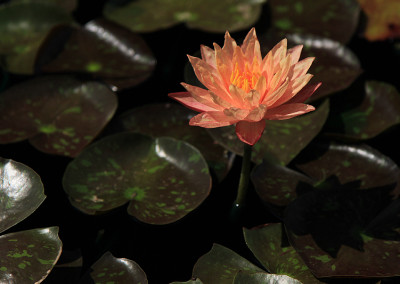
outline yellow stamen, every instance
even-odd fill
[[[249,64],[245,62],[245,67],[243,71],[242,72],[239,68],[239,64],[236,62],[233,72],[231,74],[230,80],[231,84],[232,84],[242,89],[247,93],[248,92],[254,88],[260,76],[260,73],[256,71],[257,69],[256,67],[255,69],[254,59],[251,68],[249,68]]]

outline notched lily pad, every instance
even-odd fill
[[[266,272],[261,269],[231,250],[218,244],[214,244],[211,251],[199,258],[194,267],[192,277],[201,279],[204,283],[217,284],[232,284],[236,274],[240,271],[247,273]]]
[[[206,162],[198,150],[187,143],[170,138],[160,138],[154,139],[137,133],[125,132],[103,138],[90,146],[68,165],[63,180],[63,186],[74,206],[86,213],[91,214],[112,209],[129,202],[128,213],[145,223],[156,224],[166,224],[179,220],[197,207],[208,196],[211,186],[211,180]]]
[[[367,81],[365,84],[365,92],[361,104],[353,108],[345,110],[341,110],[338,114],[332,116],[328,122],[328,127],[327,134],[343,138],[356,139],[356,140],[373,138],[392,126],[400,123],[400,95],[394,86],[383,82],[373,81]],[[341,107],[338,105],[337,110]]]
[[[38,283],[42,282],[50,272],[60,256],[62,244],[58,236],[58,227],[50,227],[48,228],[36,229],[7,234],[0,236],[0,283]]]
[[[0,55],[4,59],[5,67],[9,72],[23,74],[32,74],[35,59],[38,49],[51,29],[57,25],[62,24],[72,23],[73,21],[70,15],[62,9],[56,6],[51,4],[31,2],[16,3],[14,1],[0,6]]]
[[[221,146],[215,143],[206,130],[202,128],[189,126],[189,121],[196,113],[181,106],[176,104],[156,104],[152,105],[148,105],[133,109],[123,114],[115,120],[114,124],[109,126],[116,131],[130,131],[137,132],[154,137],[159,137],[166,136],[185,141],[196,147],[202,154],[220,181],[225,177],[231,167],[235,155],[230,153]]]
[[[277,121],[267,120],[264,133],[260,139],[253,147],[252,161],[256,163],[261,163],[264,157],[283,165],[287,164],[318,134],[324,124],[329,112],[329,101],[326,100],[314,111],[308,114],[293,118],[289,120],[285,120]],[[242,142],[236,137],[234,126],[207,129],[212,137],[219,143],[229,150],[240,155],[242,154]]]
[[[145,0],[133,1],[124,1],[120,5],[121,1],[112,0],[107,2],[104,11],[105,17],[122,25],[136,32],[151,32],[159,29],[163,29],[181,23],[185,23],[190,28],[194,28],[212,32],[216,32],[235,31],[250,27],[257,21],[261,12],[261,6],[266,0],[239,0],[234,2],[227,0],[218,1],[210,0],[193,0],[189,1],[173,0],[157,0],[149,1]]]
[[[311,284],[323,283],[317,279],[316,279],[292,246],[288,243],[284,229],[282,232],[283,224],[276,223],[274,224],[267,224],[263,226],[250,229],[244,229],[244,236],[246,243],[249,248],[260,262],[270,273],[287,275],[304,283]],[[249,281],[248,283],[253,283]]]
[[[133,33],[127,29],[105,19],[97,19],[89,22],[82,28],[67,26],[60,27],[56,29],[48,36],[39,53],[36,68],[45,72],[70,72],[90,74],[95,78],[100,78],[104,81],[112,85],[117,89],[122,89],[134,86],[148,78],[155,67],[156,61],[147,45],[139,35]]]
[[[136,283],[147,284],[148,282],[147,277],[145,273],[137,263],[131,260],[124,258],[115,258],[110,252],[106,252],[102,257],[91,266],[92,272],[90,273],[91,277],[95,283]]]
[[[348,42],[354,33],[357,27],[360,10],[359,6],[356,0],[326,0],[322,1],[304,0],[269,0],[269,4],[271,8],[271,21],[273,26],[281,31],[281,36],[285,36],[287,33],[308,34],[312,34],[336,40],[342,43]]]
[[[23,220],[35,211],[45,199],[44,190],[43,185],[40,178],[32,169],[25,165],[11,160],[0,158],[0,233],[4,231]]]
[[[75,156],[98,134],[113,115],[117,106],[117,100],[115,94],[106,86],[97,82],[83,82],[69,76],[43,76],[11,87],[0,94],[0,143],[10,143],[29,139],[32,145],[43,152],[68,156]]]

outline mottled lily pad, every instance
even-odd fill
[[[214,244],[211,251],[199,258],[194,267],[192,277],[201,279],[204,283],[215,284],[232,284],[236,274],[240,271],[247,273],[266,272],[261,269],[231,250],[223,246],[216,244]]]
[[[196,278],[198,279],[190,280],[189,280],[185,282],[172,282],[169,284],[203,284],[203,283],[200,279]]]
[[[361,7],[367,17],[367,24],[364,35],[367,39],[371,41],[391,39],[400,37],[400,5],[399,1],[395,0],[387,0],[383,1],[377,0],[358,0]]]
[[[271,8],[271,22],[274,27],[280,30],[281,37],[288,33],[307,34],[311,34],[328,38],[344,43],[348,42],[354,33],[357,27],[360,10],[359,6],[356,0],[326,0],[322,1],[304,0],[270,0],[268,2]]]
[[[258,20],[264,0],[239,0],[235,1],[225,0],[218,1],[210,0],[193,0],[189,1],[173,0],[154,0],[124,1],[110,0],[106,5],[104,11],[105,17],[127,27],[132,30],[138,32],[149,32],[170,27],[176,24],[185,23],[190,28],[194,28],[212,32],[236,31],[250,27]]]
[[[257,284],[302,284],[301,282],[297,280],[285,275],[281,275],[269,274],[265,272],[253,273],[252,274],[246,273],[239,271],[236,275],[234,279],[233,284],[249,284],[247,283]]]
[[[65,11],[70,12],[74,11],[77,6],[77,0],[12,0],[13,3],[19,2],[24,3],[40,3],[51,4],[56,5],[64,9]]]
[[[165,224],[173,222],[183,217],[198,206],[210,194],[211,180],[206,162],[198,150],[189,144],[170,138],[160,138],[154,139],[137,133],[125,132],[103,138],[90,146],[68,165],[63,180],[63,185],[73,205],[84,212],[90,214],[115,208],[129,202],[128,213],[144,222],[152,224]]]
[[[112,85],[117,89],[122,89],[136,85],[148,78],[154,68],[156,61],[143,39],[138,35],[133,33],[127,29],[105,19],[97,19],[89,22],[82,28],[67,26],[60,27],[54,30],[47,38],[42,47],[38,56],[36,67],[40,70],[47,72],[70,72],[90,74],[95,78],[100,78],[104,81]]]
[[[29,139],[33,146],[42,151],[48,153],[70,156],[75,156],[98,134],[113,115],[117,106],[117,100],[115,94],[106,86],[97,82],[83,82],[69,76],[43,76],[11,87],[0,94],[0,143],[9,143]]]
[[[72,23],[73,21],[69,14],[62,9],[52,4],[27,2],[21,3],[16,3],[14,1],[0,6],[0,55],[4,58],[5,68],[10,72],[24,74],[32,74],[35,59],[38,49],[48,33],[53,27],[59,24]]]
[[[32,169],[25,165],[11,160],[0,158],[0,233],[13,226],[23,220],[35,211],[44,200],[45,198],[43,185],[40,178]],[[2,271],[0,264],[0,272]]]
[[[264,226],[251,229],[244,229],[244,236],[247,245],[256,257],[261,263],[270,273],[287,275],[304,283],[311,284],[323,283],[315,278],[303,261],[291,245],[287,242],[285,234],[282,230],[283,225],[279,223],[275,224],[267,224]],[[286,242],[281,241],[286,239]],[[249,281],[248,283],[253,283]]]
[[[148,282],[147,277],[145,273],[137,263],[131,260],[124,258],[115,258],[110,252],[106,252],[97,262],[92,265],[92,272],[90,273],[91,277],[95,283],[136,283],[147,284]]]
[[[280,164],[285,165],[289,163],[319,132],[324,124],[329,112],[329,101],[324,101],[316,110],[308,114],[293,118],[289,120],[273,121],[267,120],[265,129],[263,134],[259,141],[253,147],[253,151],[252,160],[256,163],[262,162],[263,158],[274,161]],[[222,127],[213,129],[209,129],[209,132],[214,139],[229,150],[240,155],[242,154],[243,149],[242,142],[236,137],[234,126]]]
[[[196,113],[186,108],[176,104],[152,104],[133,109],[123,114],[115,120],[114,124],[109,126],[117,131],[132,131],[137,132],[155,137],[168,136],[188,142],[200,150],[209,165],[214,171],[220,181],[225,177],[232,165],[234,155],[229,152],[219,145],[215,143],[204,128],[194,127],[189,126],[189,121]]]
[[[368,139],[374,137],[390,127],[400,123],[400,95],[394,86],[383,82],[373,81],[367,81],[365,85],[365,93],[361,103],[357,106],[350,109],[342,110],[337,114],[329,118],[327,125],[329,125],[328,134],[340,137],[354,139]],[[337,105],[335,112],[340,110],[340,105]],[[340,103],[343,104],[343,99]]]
[[[343,185],[348,184],[357,183],[358,188],[363,189],[383,186],[396,183],[398,178],[399,170],[396,164],[387,157],[370,147],[363,145],[358,146],[354,145],[336,144],[327,145],[314,143],[309,146],[294,162],[296,167],[302,171],[302,173],[295,170],[265,162],[254,168],[251,177],[257,193],[260,197],[278,216],[282,217],[284,208],[298,197],[300,193],[311,190],[313,187],[328,187],[335,181],[331,177],[336,177],[339,184]],[[391,192],[395,196],[399,195],[400,187],[398,187]],[[306,159],[306,163],[301,163],[301,159]]]
[[[38,283],[42,282],[50,272],[60,256],[62,243],[58,236],[58,227],[50,227],[48,228],[36,229],[7,234],[0,236],[0,283]]]

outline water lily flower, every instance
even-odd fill
[[[247,35],[242,45],[238,46],[227,31],[223,48],[214,43],[214,50],[205,46],[201,46],[201,53],[202,59],[188,56],[191,64],[198,79],[207,89],[200,88],[185,83],[181,83],[187,92],[170,93],[169,96],[191,109],[200,112],[190,120],[189,125],[210,128],[226,126],[236,124],[236,133],[239,139],[245,143],[253,145],[260,139],[265,127],[265,120],[282,120],[292,118],[314,110],[313,106],[304,103],[315,91],[322,84],[308,84],[313,75],[307,73],[314,59],[310,57],[299,61],[302,44],[287,50],[287,40],[283,38],[263,59],[261,55],[260,46],[254,27]]]

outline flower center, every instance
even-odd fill
[[[247,93],[254,88],[260,76],[260,73],[252,71],[255,69],[253,67],[251,71],[247,62],[243,71],[240,71],[238,63],[236,63],[233,71],[231,75],[230,80],[231,84],[232,84],[242,89]]]

